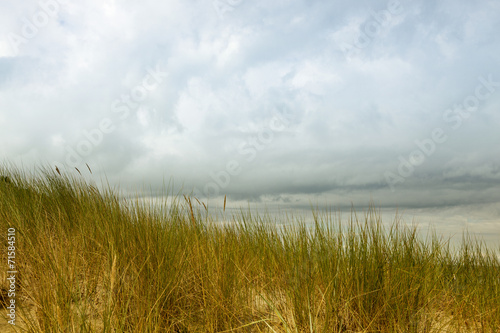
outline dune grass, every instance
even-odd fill
[[[172,204],[148,204],[138,199],[121,200],[118,192],[109,188],[104,190],[75,176],[60,175],[47,169],[31,173],[4,167],[0,172],[11,181],[0,181],[0,233],[4,239],[8,228],[16,228],[17,289],[18,314],[16,330],[32,332],[500,332],[500,265],[498,252],[484,247],[482,243],[466,235],[458,251],[453,251],[446,241],[431,233],[424,239],[418,236],[417,228],[408,226],[397,219],[390,227],[384,227],[379,214],[373,207],[361,217],[353,211],[344,222],[335,214],[315,212],[315,226],[310,228],[299,221],[285,220],[280,227],[272,220],[244,210],[224,224],[217,223],[207,212],[205,205],[195,198],[178,196]],[[6,246],[1,252],[2,296],[6,297]]]

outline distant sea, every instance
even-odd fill
[[[489,249],[496,250],[500,256],[500,203],[498,204],[470,205],[443,207],[419,208],[400,208],[394,207],[374,208],[381,215],[383,225],[388,227],[393,224],[397,216],[402,225],[417,225],[420,236],[423,240],[430,230],[434,231],[437,236],[444,240],[449,240],[451,246],[455,247],[460,244],[464,232],[468,230],[468,234],[483,242]],[[259,216],[269,223],[274,223],[281,226],[300,222],[311,227],[315,224],[311,207],[295,207],[291,205],[277,205],[273,203],[232,202],[228,200],[225,212],[223,212],[223,200],[217,199],[208,201],[209,213],[212,221],[216,223],[233,223],[233,215],[240,216],[242,211],[246,214],[250,212],[253,216]],[[344,226],[348,223],[351,213],[350,207],[335,208],[334,206],[328,207],[317,207],[319,215],[334,217],[334,221],[338,220],[339,214]],[[363,221],[369,205],[354,207],[359,221]],[[193,200],[193,206],[204,209]],[[159,199],[143,198],[146,202],[151,200],[155,201]],[[178,200],[180,203],[184,204],[184,199]]]

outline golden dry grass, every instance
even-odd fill
[[[231,219],[233,223],[221,225],[211,219],[206,205],[195,198],[185,197],[171,205],[147,205],[138,200],[125,202],[111,189],[99,190],[94,184],[46,170],[34,175],[7,169],[0,172],[9,176],[13,184],[0,184],[0,232],[6,233],[7,228],[15,228],[17,233],[18,279],[18,331],[39,332],[500,332],[500,266],[497,253],[466,236],[458,252],[453,252],[445,242],[431,235],[426,239],[419,238],[415,227],[408,227],[396,220],[391,228],[383,228],[379,214],[372,208],[361,219],[353,212],[346,222],[325,214],[315,213],[315,226],[311,229],[296,221],[284,221],[289,227],[281,228],[271,221],[245,211]],[[2,251],[2,263],[6,262],[6,251]],[[13,328],[1,322],[0,329]]]

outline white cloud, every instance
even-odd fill
[[[24,16],[30,18],[41,9],[36,0],[19,2],[3,2],[0,6],[0,121],[1,158],[19,161],[63,161],[68,147],[75,147],[86,139],[84,134],[97,128],[102,120],[110,118],[115,128],[81,161],[102,168],[115,181],[132,185],[172,176],[189,185],[201,188],[212,180],[210,173],[221,172],[231,160],[239,161],[242,170],[224,190],[239,199],[278,198],[307,206],[308,198],[318,196],[345,203],[366,203],[371,195],[379,197],[384,206],[408,206],[459,205],[484,200],[492,204],[500,202],[500,195],[491,189],[498,185],[499,88],[456,132],[443,120],[443,112],[475,91],[479,75],[500,81],[498,54],[498,3],[494,1],[450,1],[440,4],[423,1],[403,3],[404,11],[394,17],[363,47],[350,56],[341,51],[341,45],[354,43],[377,12],[387,7],[387,1],[366,1],[351,3],[316,1],[243,2],[220,18],[210,1],[90,1],[61,5],[53,18],[15,52],[7,37],[9,33],[22,34]],[[426,139],[435,127],[445,128],[450,138],[392,194],[385,186],[384,172],[397,170],[400,156],[407,156],[416,148],[414,141]],[[160,63],[169,76],[123,119],[113,109],[113,103],[141,84],[149,69]],[[263,145],[259,137],[277,115],[288,119],[282,130],[275,130],[269,143]],[[250,163],[237,148],[246,141],[256,156]]]

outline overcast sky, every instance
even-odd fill
[[[0,11],[0,159],[30,166],[44,162],[74,174],[76,168],[88,175],[86,163],[94,170],[94,177],[105,174],[110,183],[128,191],[144,185],[155,188],[165,180],[193,191],[200,197],[227,196],[232,203],[262,202],[306,208],[310,203],[346,207],[353,203],[364,208],[372,199],[378,207],[448,212],[455,209],[457,218],[471,220],[472,210],[496,232],[500,230],[500,17],[499,1],[283,1],[215,0],[170,1],[84,0],[1,1]]]

